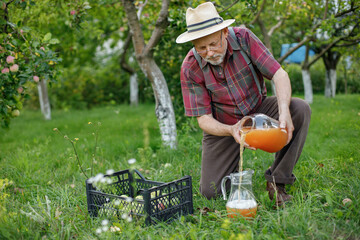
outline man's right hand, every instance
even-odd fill
[[[240,144],[241,138],[240,126],[240,122],[237,123],[233,125],[229,125],[221,123],[215,119],[213,118],[212,114],[209,114],[198,117],[197,116],[198,123],[200,128],[207,133],[212,135],[219,136],[233,136],[236,142]],[[256,150],[256,148],[250,147],[245,141],[244,146],[245,147],[252,150]]]
[[[232,135],[237,143],[241,144],[241,135],[245,133],[242,133],[240,129],[241,129],[240,126],[240,120],[239,122],[231,126],[231,129]],[[244,141],[244,147],[252,150],[256,150],[256,148],[254,148],[248,145],[245,141],[245,138]]]

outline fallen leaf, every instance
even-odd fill
[[[324,168],[324,164],[320,163],[318,163],[318,166],[322,168],[323,166]]]
[[[352,203],[352,200],[348,198],[344,198],[346,199],[342,199],[344,200],[342,201],[343,205],[350,204]]]
[[[57,208],[56,209],[55,214],[55,218],[58,219],[59,217],[62,213],[63,212],[59,211],[59,207]]]
[[[15,186],[14,191],[14,193],[17,194],[18,193],[23,194],[24,190],[25,189],[20,188],[16,188]]]
[[[205,215],[207,215],[208,212],[212,212],[211,211],[208,207],[205,207],[201,209],[199,207],[198,209],[200,213],[200,214]]]

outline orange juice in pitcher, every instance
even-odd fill
[[[229,178],[231,184],[230,192],[228,200],[226,204],[227,213],[229,218],[243,217],[246,219],[251,219],[256,216],[257,208],[257,203],[253,194],[252,189],[252,176],[254,172],[253,170],[249,170],[245,171],[241,171],[238,173],[232,173],[228,176],[226,176],[222,179],[221,186],[222,193],[225,201],[227,200],[225,183]]]
[[[288,135],[286,129],[280,129],[278,121],[267,116],[263,114],[254,114],[249,116],[245,116],[240,122],[240,130],[242,134],[246,134],[245,138],[245,142],[251,147],[272,153],[280,151],[286,144]]]

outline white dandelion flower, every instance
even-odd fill
[[[88,179],[88,183],[92,184],[94,181],[94,177],[92,177]]]
[[[102,229],[103,232],[109,231],[107,230],[109,229],[108,226],[103,226]]]
[[[110,222],[106,219],[105,219],[101,222],[102,226],[105,226]]]
[[[119,227],[115,226],[111,226],[110,229],[111,232],[121,232],[121,229]]]
[[[134,164],[136,161],[136,159],[132,158],[133,159],[129,159],[128,162],[130,164]]]
[[[104,175],[105,174],[100,173],[98,174],[94,177],[94,182],[99,182],[102,178],[103,180]]]

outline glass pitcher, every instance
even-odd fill
[[[231,183],[231,187],[228,202],[227,200],[226,206],[228,217],[233,218],[238,216],[242,216],[246,218],[254,218],[256,214],[257,210],[257,204],[254,196],[252,190],[252,176],[254,172],[253,170],[249,170],[236,173],[231,173],[230,176],[226,176],[222,179],[221,184],[221,190],[225,201],[227,199],[225,186],[226,180],[230,179]]]
[[[240,131],[242,134],[246,134],[245,138],[245,142],[251,147],[272,153],[280,151],[286,144],[288,135],[286,129],[281,129],[278,121],[264,114],[254,114],[247,116],[243,117],[240,121]]]

